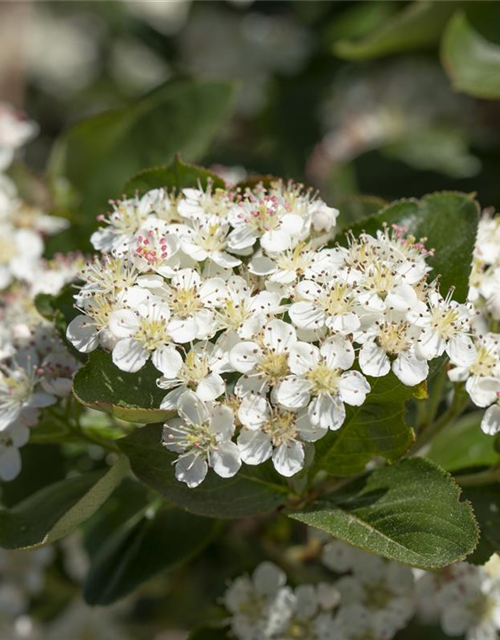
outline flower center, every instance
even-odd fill
[[[312,385],[312,393],[316,395],[323,393],[334,394],[338,391],[338,382],[340,375],[340,371],[331,369],[324,364],[320,364],[306,373],[305,377]]]
[[[263,431],[270,436],[273,444],[276,447],[290,440],[293,440],[297,437],[298,431],[295,424],[296,416],[293,412],[281,411],[275,409],[269,421],[263,425]]]
[[[4,238],[0,238],[0,264],[7,264],[14,258],[15,258],[18,252],[15,244],[12,239],[7,237],[2,237]]]
[[[484,346],[480,346],[477,351],[477,358],[470,368],[470,372],[474,375],[483,376],[489,376],[493,374],[497,363],[497,358]]]
[[[221,329],[230,329],[235,330],[239,328],[245,320],[251,316],[251,312],[244,300],[237,302],[231,299],[229,299],[224,301],[224,305],[217,313],[217,318]]]
[[[274,196],[266,196],[265,198],[257,203],[252,207],[250,204],[250,210],[244,218],[247,223],[257,231],[262,234],[275,229],[279,226],[281,217],[279,200]]]
[[[116,310],[116,305],[109,297],[103,294],[99,294],[91,297],[88,301],[85,300],[84,308],[85,314],[89,315],[94,321],[98,328],[101,329],[108,325],[109,319],[112,312]]]
[[[140,235],[137,239],[137,245],[135,249],[136,256],[144,260],[151,266],[158,266],[168,259],[169,253],[167,243],[167,238],[163,236],[159,238],[152,230],[148,230],[147,234],[144,236]]]
[[[136,280],[137,274],[136,270],[125,265],[123,260],[119,258],[109,258],[103,261],[96,258],[93,261],[85,265],[80,273],[80,277],[90,285],[94,291],[105,292],[111,292],[115,290],[121,290],[133,286]]]
[[[197,384],[207,376],[209,372],[209,368],[206,356],[202,355],[195,351],[190,351],[187,355],[184,363],[179,373],[179,378],[189,385],[193,385]]]
[[[224,227],[218,224],[209,224],[203,227],[200,227],[195,237],[195,243],[200,247],[206,251],[214,251],[216,252],[221,251],[225,248],[226,242],[227,228]]]
[[[288,360],[288,353],[277,353],[270,349],[269,351],[265,352],[257,367],[257,370],[263,373],[266,377],[269,380],[275,384],[289,373]]]
[[[377,337],[377,343],[389,354],[396,355],[405,350],[411,346],[411,342],[408,337],[408,331],[410,327],[409,323],[405,321],[402,321],[398,323],[385,323],[381,326],[380,331]]]
[[[161,318],[140,318],[140,327],[134,337],[148,350],[152,351],[171,341],[167,329],[165,319],[160,317]]]
[[[448,308],[434,308],[432,311],[432,329],[444,339],[448,339],[454,336],[462,329],[462,323],[460,323],[460,315],[458,309]]]
[[[186,318],[191,316],[203,306],[198,291],[197,287],[185,288],[179,287],[172,290],[170,294],[169,305],[173,314],[180,318]]]
[[[288,251],[277,256],[276,262],[279,269],[285,271],[295,271],[301,274],[312,264],[314,254],[306,249],[306,243],[299,243],[292,251]]]
[[[352,302],[350,299],[350,289],[347,285],[336,283],[324,294],[322,295],[318,301],[320,305],[325,311],[331,315],[342,314],[348,312],[352,307]]]

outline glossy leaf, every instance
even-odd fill
[[[414,235],[417,239],[426,238],[425,247],[434,250],[434,256],[428,256],[427,261],[433,270],[430,275],[430,279],[440,276],[440,289],[445,296],[450,288],[454,288],[454,299],[464,302],[467,297],[472,259],[478,223],[479,207],[473,196],[455,192],[438,192],[426,196],[420,200],[414,199],[400,200],[389,205],[374,216],[366,219],[351,228],[355,236],[363,230],[373,235],[386,224],[390,227],[394,223],[406,228],[408,233]]]
[[[404,455],[414,440],[413,430],[405,423],[406,402],[413,397],[415,389],[404,386],[392,373],[382,378],[369,379],[372,390],[361,407],[348,407],[344,424],[338,431],[332,432],[316,443],[315,468],[339,477],[352,475],[363,472],[366,464],[376,455],[385,457],[390,463]]]
[[[124,191],[126,195],[131,196],[137,194],[140,196],[153,189],[160,188],[167,188],[170,190],[175,190],[177,194],[184,188],[196,188],[200,186],[205,189],[210,183],[215,188],[224,188],[225,184],[223,180],[214,173],[204,168],[182,162],[177,155],[170,164],[164,166],[147,169],[139,173],[126,183]]]
[[[464,12],[457,12],[447,27],[442,41],[441,54],[442,62],[456,90],[464,92],[478,98],[489,99],[500,99],[500,45],[489,41],[480,34],[469,22]]]
[[[171,411],[159,409],[160,404],[166,393],[157,387],[156,382],[161,375],[149,361],[138,373],[125,373],[115,366],[110,355],[100,350],[91,353],[86,364],[75,375],[73,386],[73,392],[75,396],[82,404],[95,409],[109,412],[123,420],[140,423],[157,422],[163,421],[172,415]]]
[[[193,513],[203,516],[225,518],[238,518],[270,511],[277,508],[285,502],[288,490],[281,477],[266,465],[257,467],[243,467],[234,478],[222,479],[210,469],[206,478],[199,487],[192,489],[175,478],[174,462],[177,456],[161,445],[162,425],[149,425],[118,441],[119,447],[129,459],[133,472],[140,480],[160,493],[167,499]]]
[[[4,509],[0,510],[0,546],[7,549],[26,548],[33,548],[54,542],[67,535],[95,513],[129,472],[129,465],[123,456],[107,472],[95,472],[67,478],[45,487],[9,510]]]
[[[105,206],[109,198],[119,197],[126,180],[144,168],[168,163],[178,151],[189,160],[195,159],[203,153],[228,114],[232,91],[231,85],[225,82],[209,81],[173,80],[161,86],[134,104],[98,115],[77,124],[68,130],[57,143],[51,157],[50,172],[53,177],[65,176],[81,195],[80,209],[86,213],[95,213]]]
[[[464,495],[472,504],[480,529],[480,539],[478,547],[474,552],[467,560],[476,564],[484,564],[490,558],[493,553],[500,553],[500,484],[492,484],[475,487],[468,487],[463,490]]]
[[[475,549],[478,539],[478,529],[470,503],[460,501],[460,489],[450,475],[426,459],[414,458],[400,461],[394,465],[378,469],[355,481],[301,512],[290,513],[290,517],[326,532],[333,536],[362,549],[399,562],[426,569],[437,569],[464,558]]]
[[[445,469],[451,472],[472,467],[490,466],[496,463],[499,458],[499,454],[495,449],[495,440],[481,431],[480,425],[484,412],[478,411],[467,414],[438,434],[433,440],[427,456]]]
[[[459,3],[451,1],[447,2],[431,2],[423,0],[408,5],[370,34],[358,40],[340,40],[334,44],[334,53],[340,57],[352,60],[363,60],[381,57],[395,53],[429,48],[437,43],[446,24]]]
[[[160,572],[174,569],[198,554],[213,537],[218,529],[218,521],[190,514],[178,508],[168,507],[158,511],[152,516],[144,515],[115,530],[105,542],[92,559],[89,573],[84,584],[83,594],[87,603],[93,605],[106,605],[126,596],[144,582]]]

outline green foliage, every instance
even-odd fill
[[[94,472],[70,477],[45,487],[16,505],[10,510],[0,509],[0,546],[7,549],[34,548],[54,542],[70,533],[97,511],[130,470],[126,459],[122,457],[118,459],[112,468],[105,472]]]
[[[222,479],[211,471],[201,485],[192,490],[175,478],[175,469],[173,463],[177,456],[161,446],[161,425],[151,425],[140,429],[118,442],[120,449],[129,459],[133,472],[140,480],[160,493],[169,500],[194,514],[217,518],[238,518],[267,512],[277,508],[284,503],[288,493],[287,487],[283,482],[283,478],[265,465],[257,467],[243,467],[234,478]]]
[[[443,64],[449,75],[456,90],[465,92],[477,98],[490,99],[500,99],[500,46],[489,41],[472,26],[464,12],[457,12],[448,25],[444,34],[441,49],[441,56]]]
[[[290,517],[322,530],[342,540],[367,551],[410,565],[427,569],[436,569],[463,559],[474,550],[478,541],[478,530],[470,504],[459,501],[460,493],[459,487],[447,473],[426,459],[416,458],[399,461],[395,465],[378,469],[362,478],[358,479],[300,512],[291,513]]]
[[[228,640],[228,635],[227,630],[220,628],[210,627],[204,626],[196,629],[191,632],[186,640]]]
[[[340,430],[330,433],[316,443],[315,468],[339,477],[352,475],[363,472],[366,464],[376,455],[385,457],[388,461],[393,462],[404,455],[414,440],[413,430],[405,423],[406,402],[413,397],[413,389],[404,385],[391,373],[383,378],[369,379],[372,389],[365,402],[359,407],[347,407],[346,419]]]
[[[174,190],[178,193],[184,188],[197,188],[200,184],[202,188],[206,188],[208,184],[212,184],[214,188],[224,188],[225,184],[216,174],[204,168],[185,163],[181,161],[179,155],[177,155],[169,165],[143,170],[126,183],[124,190],[127,196],[132,196],[137,193],[140,196],[152,189],[161,188],[167,188],[170,190]]]
[[[104,208],[108,199],[121,196],[121,190],[127,178],[145,168],[169,162],[178,151],[191,161],[202,155],[228,114],[232,91],[231,84],[213,81],[174,80],[163,85],[132,105],[100,114],[77,124],[68,130],[56,144],[51,157],[50,172],[53,179],[63,175],[80,194],[81,198],[80,210],[90,216]]]
[[[400,52],[429,48],[438,43],[443,29],[459,3],[453,1],[445,2],[431,2],[425,0],[414,2],[406,6],[394,16],[384,23],[371,33],[358,40],[340,40],[334,44],[334,53],[340,57],[351,60],[362,60],[376,58]]]
[[[428,195],[419,200],[415,199],[402,200],[391,204],[374,216],[364,220],[351,228],[355,236],[363,230],[374,235],[385,224],[389,226],[396,224],[407,228],[407,232],[414,235],[416,239],[426,238],[426,248],[434,250],[434,255],[428,257],[427,261],[432,268],[431,279],[440,276],[440,290],[445,296],[450,288],[454,288],[454,299],[464,302],[467,296],[472,259],[478,223],[479,207],[473,196],[459,193],[442,192]]]
[[[142,583],[162,571],[174,569],[198,554],[213,537],[218,529],[218,521],[190,514],[178,508],[166,506],[152,514],[140,512],[123,525],[112,532],[92,558],[89,573],[85,581],[83,594],[86,602],[92,605],[106,605],[126,596]]]
[[[74,378],[73,391],[76,398],[83,404],[94,409],[110,412],[116,417],[126,421],[139,423],[158,422],[164,420],[173,413],[158,408],[165,394],[155,383],[160,374],[149,361],[138,373],[127,373],[122,371],[113,364],[110,354],[97,350],[91,353],[86,364],[77,373]]]
[[[495,449],[495,439],[481,432],[480,425],[483,412],[477,411],[468,414],[450,425],[436,436],[432,441],[431,447],[427,455],[432,460],[448,471],[452,472],[472,467],[490,466],[496,463],[499,458],[499,454]]]
[[[492,554],[500,552],[500,488],[498,484],[492,484],[475,487],[468,487],[463,490],[464,495],[472,504],[481,531],[481,535],[479,543],[475,551],[467,560],[476,564],[483,564],[490,558]]]

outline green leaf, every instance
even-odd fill
[[[234,478],[222,479],[210,470],[207,477],[199,487],[191,489],[175,478],[174,462],[177,456],[161,445],[162,425],[150,425],[136,431],[118,442],[120,449],[128,457],[133,471],[137,478],[160,493],[166,498],[182,508],[198,515],[219,518],[238,518],[267,512],[277,508],[285,502],[288,492],[287,486],[283,484],[283,479],[266,465],[257,467],[243,467]]]
[[[437,569],[463,559],[474,550],[478,541],[478,529],[470,503],[460,501],[460,489],[450,475],[426,459],[414,458],[400,461],[392,466],[380,468],[353,482],[303,511],[290,513],[290,517],[326,532],[337,538],[362,549],[402,563],[426,569]]]
[[[160,422],[171,416],[173,412],[159,409],[159,406],[165,394],[155,383],[161,375],[149,361],[138,373],[125,373],[115,366],[109,353],[97,350],[90,354],[87,363],[76,373],[73,384],[73,392],[78,401],[87,406],[102,411],[106,411],[125,421],[141,423]]]
[[[444,34],[441,49],[441,59],[455,89],[479,98],[488,99],[500,99],[500,46],[488,40],[475,30],[468,20],[464,12],[460,11],[456,13],[450,21]]]
[[[353,475],[363,472],[367,463],[376,455],[385,457],[388,461],[393,462],[404,455],[414,440],[413,430],[405,423],[406,402],[414,396],[414,389],[403,385],[392,373],[382,378],[369,379],[372,389],[361,407],[347,407],[346,418],[343,426],[338,431],[332,432],[316,443],[315,470],[323,470],[338,477]]]
[[[477,564],[483,564],[488,561],[492,554],[500,552],[500,487],[498,483],[486,485],[475,487],[468,487],[463,489],[464,496],[471,502],[478,522],[481,534],[479,544],[477,548],[472,555],[467,558],[468,561]]]
[[[477,411],[465,415],[460,419],[435,436],[427,456],[448,471],[452,472],[471,467],[491,466],[498,461],[499,455],[495,448],[494,438],[483,433],[480,427],[483,412]]]
[[[197,188],[199,184],[204,189],[210,184],[215,188],[225,188],[225,184],[223,180],[214,173],[204,168],[182,162],[177,154],[173,161],[167,165],[143,170],[127,182],[125,186],[124,191],[127,196],[132,196],[137,193],[140,196],[153,189],[160,188],[167,188],[178,193],[185,188]]]
[[[54,146],[50,163],[50,172],[53,179],[64,175],[82,196],[80,210],[89,214],[95,213],[105,206],[109,198],[119,197],[124,184],[128,178],[144,168],[168,163],[178,151],[189,160],[194,160],[202,155],[227,116],[231,100],[232,88],[229,83],[214,81],[173,80],[163,85],[132,105],[97,115],[70,128]]]
[[[74,284],[67,284],[57,295],[45,294],[37,294],[34,301],[38,313],[53,324],[58,333],[72,355],[79,360],[85,362],[86,356],[74,348],[74,346],[66,339],[66,330],[68,325],[79,313],[74,304],[75,287]]]
[[[112,468],[105,472],[95,472],[67,478],[45,487],[9,510],[0,509],[0,546],[7,549],[26,548],[34,548],[51,543],[67,535],[96,512],[127,474],[129,467],[127,460],[121,456]]]
[[[83,594],[87,603],[91,605],[107,605],[120,599],[130,593],[142,583],[160,572],[174,569],[198,554],[213,537],[218,529],[218,521],[190,514],[178,508],[167,508],[160,510],[150,517],[147,515],[134,519],[125,526],[118,529],[108,538],[92,559],[89,573],[84,583]]]
[[[440,275],[440,290],[445,296],[450,288],[454,288],[454,299],[463,303],[467,297],[472,259],[478,223],[479,207],[473,196],[455,192],[439,192],[428,195],[421,199],[406,199],[394,202],[374,216],[364,220],[352,227],[353,235],[357,235],[363,230],[371,234],[383,228],[384,223],[388,225],[397,224],[406,228],[409,234],[413,235],[418,239],[426,237],[426,247],[434,250],[434,255],[426,260],[432,268],[431,279]]]
[[[333,51],[337,56],[351,60],[362,60],[376,58],[400,52],[431,48],[438,43],[443,29],[459,3],[455,2],[430,2],[422,0],[408,5],[371,34],[357,40],[340,40],[334,44]]]

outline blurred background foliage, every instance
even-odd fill
[[[293,179],[320,190],[325,201],[339,208],[345,226],[392,199],[421,196],[436,190],[476,191],[483,207],[500,207],[500,3],[475,1],[426,2],[362,1],[157,1],[0,2],[0,99],[20,106],[40,127],[40,136],[29,145],[25,159],[32,172],[16,164],[12,169],[25,193],[74,221],[72,229],[48,241],[48,251],[89,249],[88,238],[96,216],[106,210],[108,199],[121,196],[128,179],[145,167],[166,164],[179,151],[183,159],[219,169],[224,177],[237,181],[249,174],[271,174]],[[43,590],[30,592],[31,613],[55,625],[48,640],[151,638],[170,640],[184,637],[182,630],[200,622],[222,592],[227,578],[253,568],[263,557],[273,558],[284,541],[291,548],[305,540],[293,540],[290,522],[283,519],[231,523],[228,535],[210,543],[196,562],[144,584],[138,596],[114,613],[127,628],[111,629],[104,610],[91,611],[78,601],[66,608],[63,620],[54,616],[78,591],[88,560],[82,548],[92,557],[110,537],[117,523],[129,522],[135,511],[134,487],[123,501],[119,496],[87,524],[83,543],[70,541],[54,552]],[[65,476],[70,467],[86,470],[103,466],[103,453],[96,446],[89,456],[80,445],[65,445],[64,456],[58,446],[33,444],[22,450],[29,472],[2,490],[2,504],[12,506],[38,489]],[[440,461],[447,456],[445,440],[436,443],[432,454]],[[407,630],[400,637],[421,637],[423,630]],[[110,553],[120,553],[122,541],[114,540]],[[295,580],[302,579],[300,565],[292,565]],[[133,536],[142,523],[131,521]],[[424,630],[429,640],[443,636]],[[87,635],[77,635],[86,625]],[[178,541],[161,540],[164,546]]]

